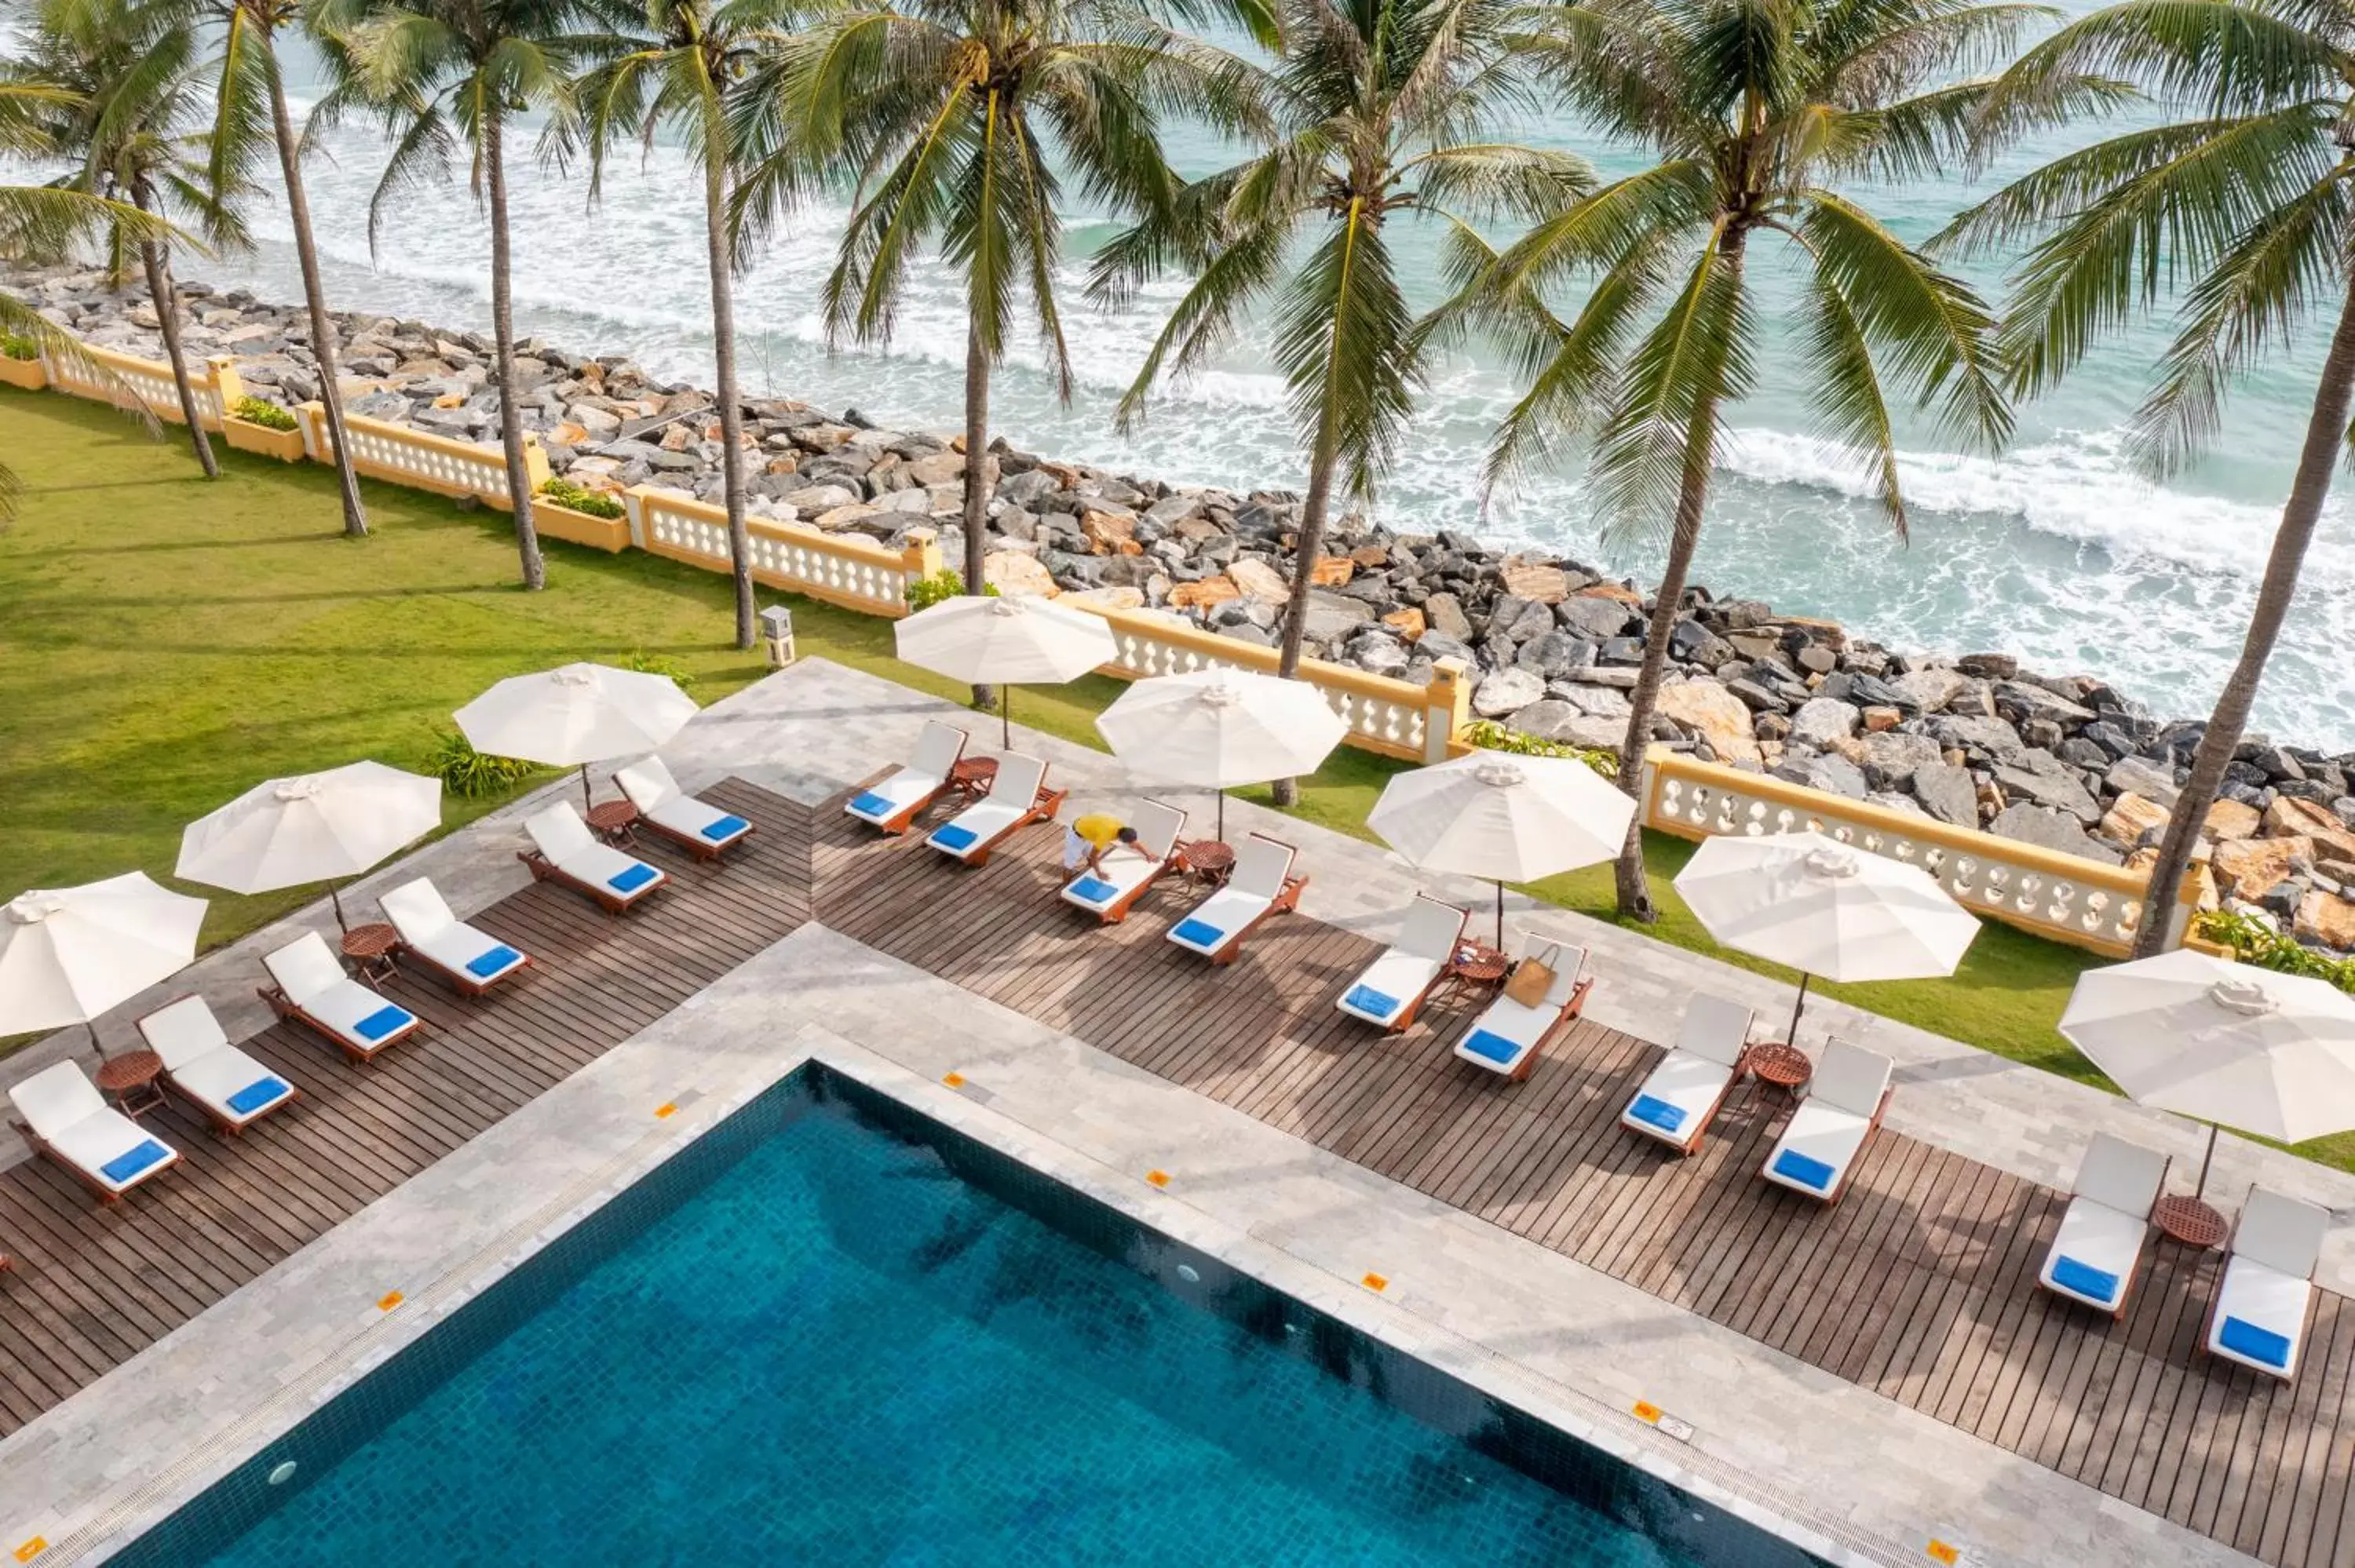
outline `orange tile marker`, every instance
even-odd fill
[[[20,1563],[28,1563],[47,1550],[48,1544],[45,1538],[37,1535],[27,1541],[15,1549],[14,1557]]]
[[[1361,1283],[1369,1289],[1378,1293],[1385,1290],[1389,1282],[1385,1277],[1378,1273],[1369,1272],[1363,1276]]]
[[[1171,1179],[1167,1172],[1156,1169],[1147,1172],[1146,1178],[1148,1182],[1157,1188],[1167,1188]]]
[[[401,1292],[396,1289],[389,1292],[378,1301],[377,1305],[381,1311],[389,1311],[394,1308],[403,1301],[404,1298]]]

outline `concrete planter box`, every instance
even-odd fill
[[[627,516],[605,519],[555,503],[542,496],[532,498],[531,511],[536,531],[542,535],[616,554],[629,546],[630,538]]]
[[[283,430],[274,429],[229,415],[222,419],[222,431],[232,449],[271,457],[289,463],[303,461],[307,453],[303,433],[299,427]]]
[[[45,389],[49,384],[45,366],[39,359],[21,360],[0,355],[0,383],[28,390]]]

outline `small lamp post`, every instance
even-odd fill
[[[762,610],[759,617],[762,626],[768,663],[772,669],[782,669],[791,664],[796,657],[791,609],[783,606],[773,606]]]

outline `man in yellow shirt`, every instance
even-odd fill
[[[1099,811],[1080,816],[1069,825],[1063,849],[1062,863],[1067,884],[1084,873],[1102,874],[1102,856],[1116,843],[1135,844],[1139,835],[1111,813]]]

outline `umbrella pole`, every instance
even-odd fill
[[[584,811],[593,806],[593,796],[591,790],[589,766],[585,761],[580,768],[584,797]]]
[[[1802,970],[1802,980],[1793,1012],[1787,1035],[1787,1044],[1796,1047],[1799,1023],[1808,992],[1811,978],[1809,972]]]
[[[1224,789],[1214,791],[1217,800],[1216,817],[1216,836],[1219,842],[1224,842],[1223,813],[1225,800]]]
[[[348,933],[349,927],[340,902],[340,888],[338,884],[330,881],[331,902],[340,930]]]
[[[1495,884],[1496,893],[1496,947],[1502,951],[1504,939],[1504,890],[1502,882],[1499,878]]]
[[[85,1027],[92,1049],[103,1061],[104,1052],[95,1030],[94,1021],[85,1019]]]
[[[1010,714],[1011,683],[1001,684],[1002,744],[1005,748],[1010,750]]]
[[[2216,1124],[2211,1123],[2207,1140],[2195,1190],[2195,1199],[2204,1196],[2204,1188],[2217,1139],[2218,1129]]]

